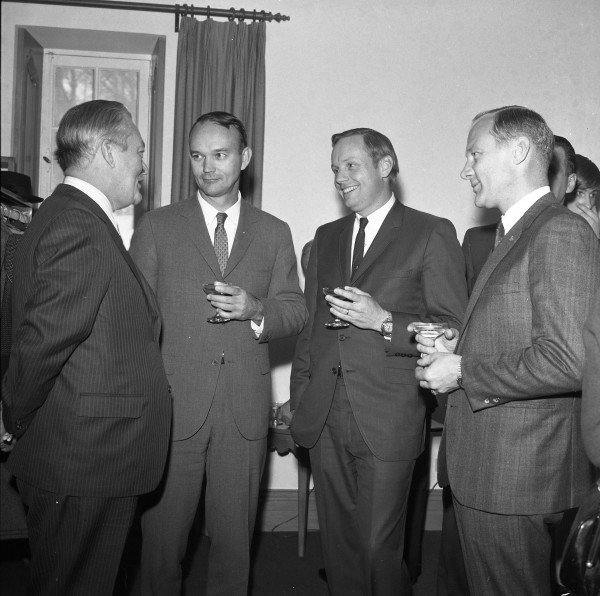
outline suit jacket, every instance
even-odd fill
[[[13,341],[9,369],[5,378],[3,399],[18,440],[7,462],[12,473],[29,484],[48,491],[72,495],[100,497],[132,496],[153,490],[161,478],[167,454],[171,412],[171,401],[158,345],[160,322],[157,304],[148,286],[130,258],[114,226],[96,203],[74,187],[61,184],[42,205],[19,244],[15,257],[13,295]]]
[[[309,312],[309,321],[298,340],[292,368],[291,391],[291,408],[295,409],[291,432],[299,444],[311,448],[318,440],[327,417],[335,389],[338,363],[342,366],[345,384],[357,423],[371,451],[379,458],[386,460],[415,459],[423,449],[425,402],[414,373],[418,356],[414,336],[405,330],[412,321],[447,321],[450,326],[459,328],[467,299],[463,258],[454,228],[449,221],[411,209],[396,201],[363,259],[351,285],[371,294],[384,309],[392,312],[393,320],[392,342],[385,340],[379,332],[351,327],[337,331],[325,328],[324,323],[332,317],[322,292],[322,286],[338,287],[350,284],[350,259],[354,214],[320,227],[316,233],[309,260],[305,290]]]
[[[559,511],[575,506],[591,484],[590,467],[583,451],[580,428],[580,391],[584,351],[582,337],[583,325],[600,279],[600,247],[587,222],[555,203],[554,195],[548,194],[536,202],[505,236],[483,267],[471,295],[456,352],[462,355],[463,389],[449,395],[444,436],[449,479],[454,496],[465,506],[496,513],[526,515]]]
[[[489,224],[468,229],[465,234],[463,241],[462,248],[465,259],[468,291],[469,295],[471,294],[476,280],[488,257],[494,249],[495,235],[497,224]]]
[[[266,437],[272,384],[267,341],[299,333],[306,320],[306,306],[298,283],[296,258],[288,225],[242,200],[238,227],[224,275],[220,271],[215,252],[198,200],[196,195],[188,199],[150,212],[141,219],[132,239],[130,253],[156,293],[163,318],[161,348],[166,371],[172,388],[174,413],[173,440],[188,439],[202,426],[208,414],[218,381],[225,375],[230,386],[236,388],[229,396],[229,404],[241,435],[250,440]],[[249,321],[233,320],[224,324],[208,324],[207,318],[216,314],[202,290],[202,284],[220,279],[239,286],[262,301],[264,312],[264,328],[258,340]]]
[[[586,360],[583,379],[582,402],[582,430],[584,445],[588,456],[597,468],[600,468],[600,290],[596,295],[593,307],[584,329],[584,342],[586,350]]]

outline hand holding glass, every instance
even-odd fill
[[[227,295],[223,293],[216,290],[214,283],[207,283],[203,285],[203,290],[207,295],[211,294],[220,295]],[[214,315],[215,316],[207,318],[207,322],[212,323],[226,323],[231,320],[220,316],[218,312]]]
[[[349,327],[349,323],[340,319],[336,317],[334,319],[329,321],[325,323],[325,327],[332,329],[338,329],[345,328]],[[334,293],[334,288],[324,287],[322,289],[324,296],[331,295],[338,299],[343,301],[352,302],[352,301],[342,296]],[[326,301],[328,305],[330,303]]]
[[[412,325],[416,333],[426,338],[434,340],[443,335],[445,330],[448,329],[448,324],[445,322],[438,323],[434,322],[413,322]],[[425,357],[427,354],[421,354],[421,357]]]

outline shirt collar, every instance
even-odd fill
[[[91,184],[81,179],[71,176],[66,176],[63,183],[72,186],[76,188],[85,194],[97,204],[107,216],[118,232],[119,229],[112,205],[104,193]]]
[[[217,213],[222,212],[228,213],[227,214],[226,226],[228,223],[236,225],[236,228],[239,220],[241,207],[241,193],[238,192],[237,201],[225,211],[221,211],[217,209],[205,200],[201,195],[199,191],[197,191],[197,197],[208,229],[212,229],[216,224],[216,219]]]
[[[526,195],[508,209],[501,219],[504,228],[505,234],[517,223],[529,208],[543,196],[550,192],[550,186],[544,186],[534,190]]]
[[[395,200],[393,192],[388,201],[375,211],[368,216],[369,225],[366,227],[371,230],[376,229],[378,230],[385,219],[389,212],[392,208],[394,204]],[[362,216],[357,213],[355,215],[355,221],[356,225],[359,225],[360,219],[364,216]]]

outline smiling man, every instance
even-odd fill
[[[406,506],[415,460],[423,450],[426,403],[413,376],[418,354],[412,335],[405,330],[410,321],[446,321],[451,326],[460,325],[466,301],[464,260],[451,222],[401,205],[392,192],[399,164],[389,139],[375,130],[360,128],[333,135],[331,164],[336,191],[353,214],[318,228],[310,253],[305,290],[310,320],[298,339],[291,379],[292,434],[298,443],[310,449],[320,529],[329,590],[333,596],[410,595],[410,581],[403,558]],[[349,324],[346,328],[333,329],[325,326],[333,315]],[[324,298],[323,287],[336,288],[337,297]]]
[[[436,353],[431,341],[418,335],[420,352],[428,354],[420,360],[417,375],[422,387],[449,394],[438,469],[445,469],[451,487],[470,591],[479,596],[549,596],[552,592],[552,543],[549,525],[558,523],[566,509],[578,506],[592,482],[591,468],[583,450],[580,425],[582,371],[584,356],[582,330],[600,279],[600,247],[589,225],[558,204],[548,185],[547,171],[553,148],[553,134],[539,114],[519,106],[508,106],[476,115],[467,138],[466,163],[460,176],[471,184],[477,206],[499,209],[503,216],[495,248],[484,265],[473,288],[460,335],[456,331],[446,334],[450,342],[436,341],[441,352],[452,348],[455,353]]]
[[[124,546],[135,511],[138,496],[154,489],[162,477],[169,442],[171,401],[158,343],[161,327],[157,301],[123,245],[113,211],[141,201],[139,184],[146,170],[143,160],[144,143],[126,108],[118,102],[95,100],[68,109],[58,126],[56,158],[66,177],[36,213],[15,253],[12,301],[13,343],[3,391],[7,428],[15,433],[17,442],[7,462],[28,508],[27,521],[31,554],[31,585],[27,593],[41,595],[111,595]]]
[[[240,176],[252,157],[242,122],[226,112],[212,112],[199,117],[189,133],[190,162],[198,190],[193,196],[145,215],[132,238],[131,253],[157,295],[164,321],[161,348],[166,370],[172,389],[174,416],[170,453],[164,482],[142,517],[141,592],[146,596],[180,595],[182,584],[181,566],[206,477],[205,510],[206,527],[211,541],[208,566],[207,595],[247,596],[250,566],[250,546],[256,516],[261,475],[265,459],[271,391],[268,341],[300,333],[306,319],[306,307],[298,283],[296,258],[288,225],[244,201],[239,193]],[[205,283],[214,283],[215,287],[207,296],[202,290]],[[226,322],[210,323],[216,311]]]

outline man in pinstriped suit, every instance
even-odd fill
[[[57,134],[57,159],[67,178],[40,207],[18,247],[15,257],[12,309],[13,339],[9,368],[3,383],[6,428],[16,434],[16,443],[6,465],[15,476],[23,500],[28,507],[27,521],[32,558],[30,594],[64,596],[111,595],[121,556],[137,503],[137,496],[155,489],[162,475],[167,454],[171,417],[171,401],[158,343],[161,326],[157,303],[147,283],[129,256],[120,237],[113,211],[141,201],[139,184],[146,171],[143,161],[144,143],[127,110],[121,103],[97,100],[71,108],[62,119]]]
[[[564,511],[578,505],[592,483],[591,468],[583,450],[580,425],[580,395],[584,350],[581,331],[600,279],[600,247],[590,227],[557,203],[548,186],[547,169],[553,145],[552,133],[540,115],[517,105],[482,113],[474,119],[467,142],[467,162],[461,176],[472,183],[476,206],[501,209],[504,232],[497,235],[496,247],[484,265],[473,288],[460,337],[454,330],[435,346],[446,353],[436,353],[429,340],[418,335],[420,351],[429,354],[421,358],[416,374],[422,386],[436,392],[450,392],[439,466],[446,466],[452,491],[470,591],[479,596],[546,596],[551,594],[552,543],[548,525],[559,521]]]

